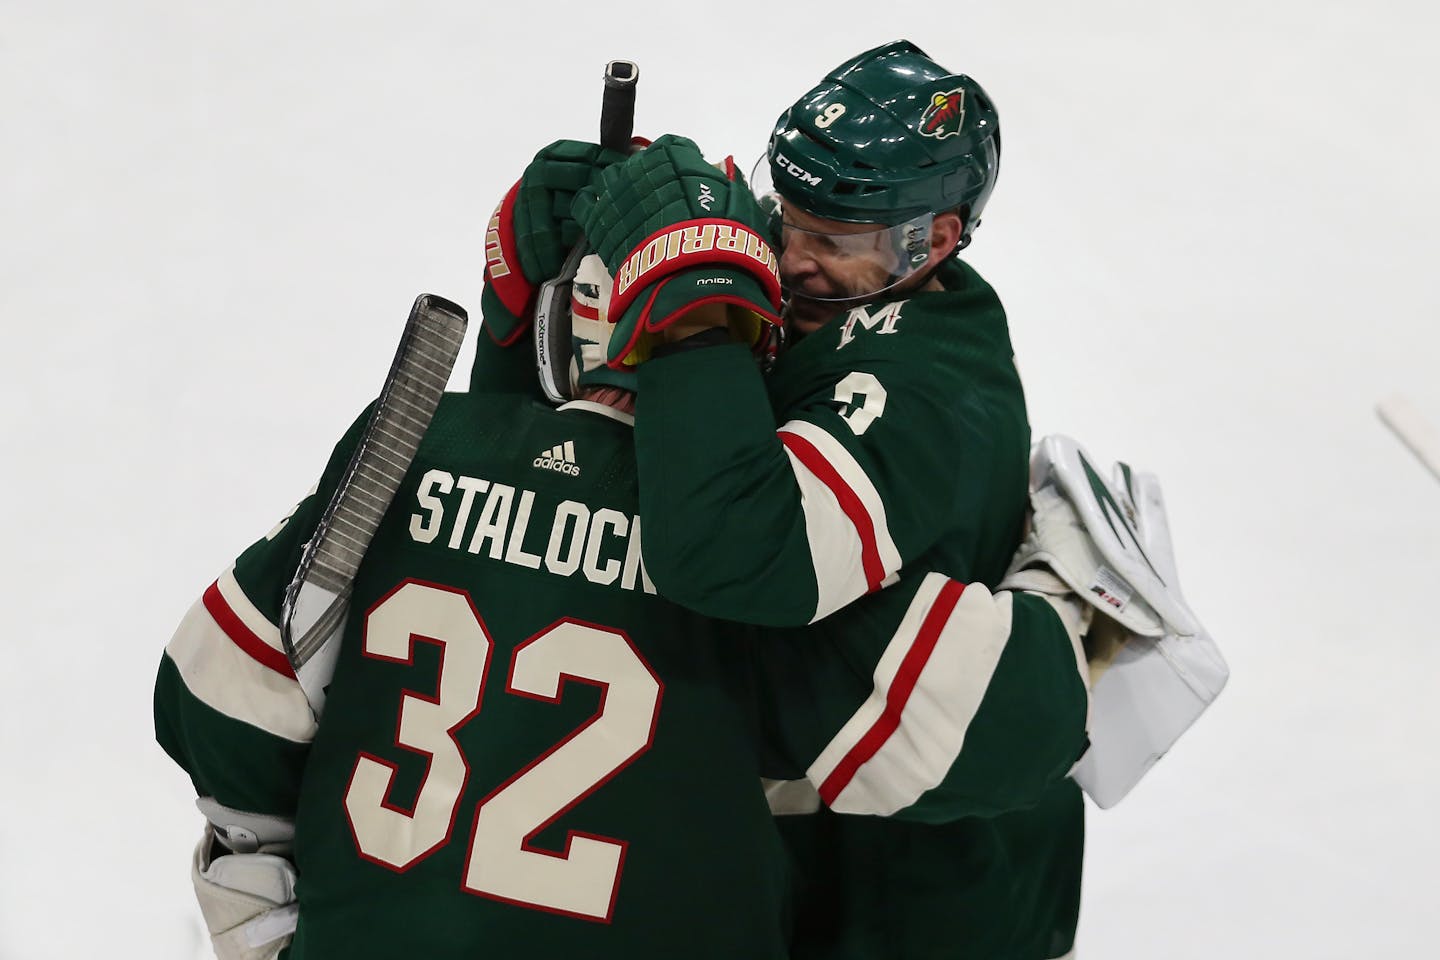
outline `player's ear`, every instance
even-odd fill
[[[931,257],[947,257],[954,251],[959,243],[963,226],[960,215],[952,210],[934,215],[930,238]]]

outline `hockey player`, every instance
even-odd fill
[[[822,813],[785,822],[805,883],[794,956],[1045,960],[1071,950],[1079,903],[1083,828],[1081,793],[1063,772],[1002,791],[1005,801],[966,810],[932,794],[925,754],[963,757],[970,744],[965,723],[936,723],[930,679],[963,678],[991,697],[1013,648],[1001,652],[996,673],[984,655],[920,648],[907,627],[946,622],[942,596],[927,589],[936,577],[995,585],[1022,534],[1030,434],[1002,308],[992,289],[955,254],[968,243],[995,182],[1000,151],[998,117],[985,90],[901,40],[869,51],[839,66],[782,115],[769,141],[768,166],[780,199],[778,240],[732,167],[716,172],[689,141],[670,137],[601,172],[575,203],[576,219],[616,277],[610,362],[638,367],[637,451],[647,564],[662,593],[698,611],[774,625],[808,624],[845,651],[893,634],[869,696],[856,701],[851,739],[835,739],[808,776],[837,812],[877,813],[904,806],[952,821],[934,825]],[[777,319],[783,286],[796,339],[764,382],[737,336],[752,341],[753,318]],[[896,765],[915,773],[908,789],[881,803],[863,791],[849,804],[844,792],[871,771]],[[1055,734],[1015,717],[1008,733],[1017,752]]]
[[[316,490],[203,593],[166,649],[155,688],[157,739],[192,778],[211,826],[197,851],[192,877],[221,960],[288,957],[496,956],[779,957],[787,955],[788,868],[758,776],[799,779],[825,744],[847,725],[886,641],[845,652],[872,662],[816,655],[806,631],[752,637],[747,628],[709,621],[658,598],[644,566],[627,404],[634,374],[605,368],[600,342],[581,342],[584,399],[553,410],[522,393],[447,395],[358,573],[341,655],[319,724],[281,652],[277,628],[284,589],[357,439],[355,429],[339,444]],[[967,794],[984,805],[1011,788],[990,769],[1063,768],[1075,747],[1028,749],[1020,761],[1005,730],[1020,717],[1033,728],[1081,729],[1085,697],[1076,662],[1075,641],[1049,600],[936,583],[952,611],[928,642],[945,651],[1013,649],[981,713],[976,688],[935,713],[941,720],[975,715],[967,753],[931,792]],[[607,330],[597,318],[593,294],[577,310],[577,330]],[[889,801],[884,778],[874,768],[855,781]]]
[[[279,597],[355,439],[342,440],[317,492],[205,593],[172,640],[157,682],[157,736],[193,779],[219,842],[197,849],[196,885],[221,958],[274,956],[295,929],[290,956],[558,956],[612,951],[622,956],[782,956],[785,876],[768,819],[755,816],[755,772],[811,783],[834,808],[923,821],[961,819],[943,828],[877,834],[796,830],[792,841],[810,882],[797,956],[1037,956],[1029,939],[1053,910],[1033,876],[1048,857],[1047,798],[1084,744],[1085,684],[1073,629],[1064,629],[1050,600],[990,592],[908,559],[897,583],[810,627],[782,627],[757,638],[688,615],[652,595],[639,544],[645,506],[634,489],[628,436],[612,418],[634,373],[617,371],[598,398],[551,411],[516,391],[447,398],[362,568],[324,723],[317,725],[276,647]],[[731,613],[762,622],[805,624],[822,601],[796,620],[795,586],[776,568],[778,594]],[[524,312],[495,307],[503,243],[488,258],[486,327],[513,343]],[[570,191],[593,184],[606,159],[585,149],[571,159]],[[736,263],[764,261],[763,249],[722,223]],[[741,206],[718,180],[690,183],[723,213]],[[630,346],[659,354],[639,374],[712,351],[683,347],[674,359],[641,338]],[[861,401],[843,418],[858,437],[885,412]],[[814,880],[833,864],[843,871],[823,917]],[[514,259],[508,275],[543,279],[551,265]],[[747,286],[744,275],[717,271],[692,287]],[[685,303],[683,282],[646,301],[651,308]],[[745,314],[722,322],[752,340],[760,328]],[[724,396],[715,396],[701,426],[714,431]],[[1039,815],[1000,814],[1040,797]],[[538,215],[511,201],[510,224]],[[542,202],[564,190],[540,183]],[[767,490],[745,505],[765,510]],[[485,349],[477,371],[501,356]],[[580,352],[605,351],[603,336]],[[843,538],[818,545],[848,550]]]
[[[157,739],[191,777],[213,827],[196,854],[195,883],[219,957],[272,958],[290,939],[289,958],[648,957],[783,957],[787,867],[760,784],[744,637],[660,599],[643,566],[629,417],[605,405],[581,399],[557,411],[520,393],[447,394],[357,576],[347,633],[319,725],[281,651],[278,628],[283,591],[356,441],[356,429],[340,442],[316,490],[207,589],[166,647],[155,691]]]

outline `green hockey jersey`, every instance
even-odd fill
[[[873,680],[869,690],[851,690],[852,718],[834,737],[819,729],[797,752],[814,755],[806,774],[830,809],[781,821],[802,877],[796,957],[837,960],[860,957],[1039,960],[1068,951],[1077,914],[1083,822],[1078,788],[1064,777],[1084,747],[1084,666],[1033,596],[1014,599],[1015,630],[987,647],[964,623],[964,593],[996,583],[1020,539],[1027,493],[1029,430],[1002,307],[993,291],[968,265],[952,260],[939,273],[945,290],[854,308],[790,348],[764,381],[743,349],[731,347],[681,352],[642,365],[637,405],[637,452],[648,569],[664,594],[699,611],[770,625],[811,624],[781,670],[779,688],[831,694],[844,683],[842,662]]]
[[[998,593],[912,562],[888,585],[809,627],[752,630],[699,619],[654,596],[652,535],[636,497],[630,434],[604,410],[580,403],[558,413],[519,395],[448,396],[362,570],[327,713],[318,732],[278,649],[279,598],[355,439],[342,441],[317,493],[208,589],[171,642],[157,682],[157,736],[202,792],[238,809],[298,816],[301,917],[292,956],[451,955],[485,949],[544,957],[589,950],[633,957],[685,954],[760,957],[781,955],[787,876],[755,776],[808,781],[834,809],[894,816],[781,818],[805,881],[795,956],[860,956],[948,936],[929,912],[980,918],[997,906],[1033,917],[1042,904],[1023,902],[1025,860],[1002,811],[1034,803],[1064,775],[1083,741],[1084,692],[1070,639],[1044,600]],[[633,748],[650,704],[654,735],[637,754]],[[712,608],[734,602],[741,580],[709,585],[727,595]],[[884,321],[857,319],[858,334],[882,332]],[[881,416],[862,381],[857,406]],[[905,517],[897,534],[908,551],[916,538]],[[905,910],[886,909],[906,882]],[[400,625],[436,616],[429,632]],[[976,931],[959,923],[960,939],[976,945]],[[984,882],[964,865],[989,864]],[[484,363],[519,368],[498,353]],[[815,619],[816,598],[798,622]],[[965,848],[969,862],[941,852]],[[728,443],[724,424],[710,438]]]
[[[1029,429],[1003,311],[993,292],[969,267],[955,260],[940,273],[949,289],[852,309],[783,353],[766,380],[740,345],[677,353],[640,366],[635,428],[648,566],[663,594],[700,612],[769,625],[813,623],[882,586],[915,560],[962,581],[996,582],[1019,541],[1027,498]]]
[[[447,395],[360,570],[323,721],[317,726],[281,651],[277,627],[283,590],[356,440],[355,430],[340,444],[317,491],[206,590],[166,649],[155,691],[157,738],[202,793],[240,810],[296,817],[299,919],[289,958],[444,957],[784,957],[786,860],[763,794],[744,631],[704,620],[658,597],[642,563],[630,427],[606,408],[580,402],[558,411],[520,395]]]

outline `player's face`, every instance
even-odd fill
[[[793,331],[809,334],[837,315],[887,289],[897,286],[924,266],[930,220],[887,228],[869,224],[848,223],[815,216],[790,204],[783,208],[780,272],[789,299],[786,320]],[[916,251],[917,257],[906,256],[903,264],[901,251]]]

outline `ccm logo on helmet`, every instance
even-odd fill
[[[794,163],[777,151],[776,156],[776,163],[788,173],[808,185],[820,185],[821,177],[810,173]]]

